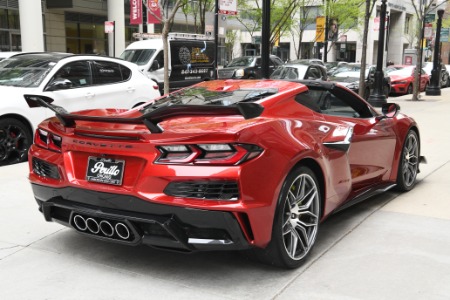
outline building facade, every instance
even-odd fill
[[[128,44],[134,41],[133,34],[139,31],[139,26],[129,24],[129,0],[0,0],[0,51],[49,51],[79,53],[94,53],[112,56],[119,56]],[[385,60],[400,64],[403,60],[405,49],[414,48],[417,44],[415,37],[417,27],[415,11],[410,1],[396,0],[387,0],[387,10]],[[219,20],[219,64],[224,64],[232,58],[244,55],[260,55],[260,33],[250,33],[233,18],[222,16]],[[315,43],[316,29],[315,21],[305,25],[301,42],[298,34],[283,34],[273,52],[285,61],[301,58],[315,58],[319,53],[324,58],[324,48],[319,49]],[[355,25],[348,28],[339,27],[335,40],[327,44],[327,61],[337,61],[360,62],[362,50],[362,24],[355,21]],[[381,1],[378,0],[370,20],[367,44],[367,63],[376,64],[378,45],[377,17],[379,16]],[[192,18],[179,12],[176,16],[172,31],[193,32]],[[304,8],[309,10],[313,19],[322,14],[320,8],[323,0],[319,0]],[[225,50],[227,32],[233,32],[235,37],[230,51]],[[115,33],[105,33],[105,21],[115,21]],[[449,49],[447,41],[443,45],[442,59],[448,63]],[[209,29],[214,23],[214,14],[208,13],[206,20]],[[161,32],[161,26],[156,24],[153,32]],[[300,16],[293,16],[294,19],[300,20]],[[299,22],[299,28],[303,25]]]

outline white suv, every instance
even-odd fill
[[[90,55],[76,55],[64,53],[23,53],[4,60],[0,62],[0,93],[2,98],[0,102],[0,166],[25,161],[27,157],[28,148],[33,143],[33,133],[38,124],[46,118],[53,116],[50,110],[43,108],[30,108],[23,95],[41,95],[54,99],[53,104],[64,107],[68,111],[103,108],[122,108],[129,109],[161,96],[157,84],[145,76],[136,65],[119,59]]]

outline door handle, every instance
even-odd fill
[[[89,99],[90,98],[92,98],[96,95],[93,93],[88,93],[84,96]]]
[[[135,91],[135,88],[133,87],[128,87],[127,90],[127,92],[131,93]]]

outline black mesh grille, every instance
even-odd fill
[[[32,162],[33,168],[33,172],[41,176],[50,178],[55,179],[60,179],[60,178],[57,166],[53,164],[44,161],[33,157]]]
[[[173,182],[168,185],[164,191],[167,195],[179,197],[194,198],[216,200],[237,200],[239,197],[239,193],[238,186],[237,182],[227,181],[189,181],[185,182]]]

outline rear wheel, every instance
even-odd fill
[[[397,189],[402,192],[411,190],[414,187],[419,168],[419,142],[418,137],[415,131],[411,130],[408,133],[404,142],[402,151],[399,163],[397,179]]]
[[[10,118],[0,119],[0,166],[12,164],[22,162],[27,160],[28,150],[32,143],[33,139],[32,134],[26,125],[22,122],[16,119]]]
[[[262,262],[273,265],[286,268],[295,268],[301,265],[313,247],[315,243],[319,225],[321,206],[321,196],[318,183],[315,174],[308,168],[303,166],[296,169],[290,173],[286,180],[280,195],[274,219],[271,243],[264,249],[259,249],[255,250],[257,256]]]

